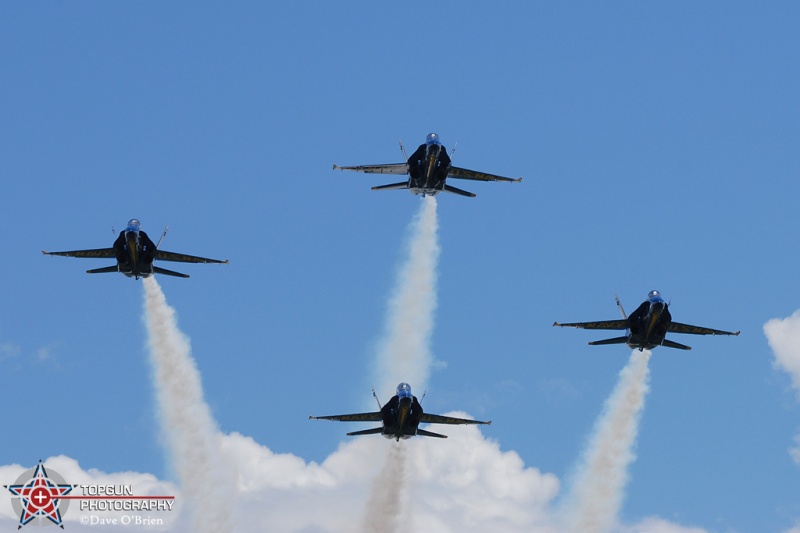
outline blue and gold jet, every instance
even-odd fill
[[[491,420],[487,422],[424,413],[416,397],[412,395],[410,384],[400,383],[397,388],[396,393],[382,408],[378,402],[381,411],[365,413],[314,417],[310,415],[309,419],[354,422],[382,422],[382,427],[347,433],[348,436],[353,436],[373,434],[380,434],[389,439],[407,439],[417,435],[441,438],[448,436],[424,430],[418,427],[420,423],[428,423],[458,425],[467,424],[491,424]],[[373,389],[373,396],[377,397]]]
[[[382,174],[409,175],[408,180],[397,183],[372,187],[373,190],[409,189],[414,195],[433,196],[443,191],[473,198],[477,195],[446,184],[447,177],[480,181],[494,181],[517,182],[522,181],[522,177],[514,179],[452,166],[451,159],[436,133],[429,133],[426,138],[426,142],[419,147],[405,163],[352,166],[343,166],[333,165],[333,169]],[[401,142],[401,149],[405,157],[405,151]]]
[[[166,233],[166,228],[157,246],[142,229],[138,219],[131,219],[110,248],[56,252],[41,251],[43,254],[83,258],[116,258],[117,264],[113,266],[87,270],[89,274],[117,272],[136,279],[149,277],[154,274],[159,274],[185,278],[190,276],[154,266],[154,260],[193,263],[228,263],[228,260],[218,260],[159,250],[157,249]]]
[[[656,289],[648,294],[647,298],[630,316],[626,315],[617,297],[617,305],[622,315],[623,319],[595,322],[571,323],[563,323],[554,322],[553,326],[570,327],[600,330],[627,330],[627,334],[624,336],[587,343],[591,345],[626,344],[631,348],[642,350],[649,350],[658,346],[662,346],[686,350],[690,351],[691,347],[668,340],[665,337],[668,332],[699,335],[729,335],[738,336],[740,331],[731,332],[673,322],[667,304]]]

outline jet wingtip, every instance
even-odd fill
[[[341,167],[334,163],[333,166],[333,170],[337,170],[337,169],[341,170]]]
[[[554,327],[557,326],[561,326],[561,324],[556,321],[555,320],[552,326]]]
[[[738,336],[740,333],[740,331],[735,331],[737,332],[733,333],[734,336]]]

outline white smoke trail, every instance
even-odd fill
[[[437,205],[435,197],[426,197],[409,227],[408,242],[408,256],[398,273],[396,286],[390,298],[384,334],[378,346],[376,372],[379,395],[394,390],[399,382],[408,382],[415,390],[423,389],[427,384],[432,359],[430,345],[436,306],[436,288],[439,251],[438,236]]]
[[[172,465],[180,479],[181,489],[193,513],[195,531],[212,533],[232,530],[229,510],[234,487],[220,458],[221,436],[203,396],[200,374],[191,355],[189,340],[178,328],[174,309],[168,305],[164,295],[155,279],[151,277],[143,280],[145,289],[145,316],[156,389],[157,404],[162,430],[168,444]]]
[[[385,331],[377,351],[376,377],[381,394],[393,391],[399,382],[408,382],[414,388],[424,388],[427,383],[432,360],[430,344],[436,306],[436,286],[439,251],[438,238],[437,204],[434,197],[426,197],[409,227],[408,242],[408,257],[399,270],[396,285],[389,302]],[[398,529],[403,497],[407,489],[405,443],[393,445],[388,455],[383,469],[374,481],[363,524],[364,533],[393,533]]]
[[[584,452],[572,484],[572,489],[563,509],[567,531],[585,533],[605,533],[617,526],[617,515],[621,506],[628,477],[627,468],[636,457],[633,451],[646,395],[649,389],[648,380],[649,375],[648,362],[652,352],[634,350],[627,365],[620,373],[618,382],[605,404],[603,412],[596,423],[594,431]]]
[[[393,442],[382,470],[373,482],[362,529],[363,533],[394,533],[400,529],[399,519],[402,508],[402,499],[405,493],[406,481],[406,443]]]

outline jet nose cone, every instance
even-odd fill
[[[665,303],[663,302],[655,302],[650,305],[650,312],[653,313],[662,313],[665,307]]]

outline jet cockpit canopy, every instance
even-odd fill
[[[441,145],[441,143],[438,134],[434,133],[429,133],[426,137],[426,144],[429,145],[433,144],[437,145]]]
[[[663,298],[661,296],[660,292],[656,290],[653,290],[648,293],[648,299],[651,303],[654,302],[663,302]]]
[[[125,231],[127,232],[130,231],[137,232],[137,234],[140,230],[140,223],[138,219],[131,219],[129,221]]]
[[[410,385],[404,382],[397,385],[396,395],[400,398],[412,398],[412,394]]]

